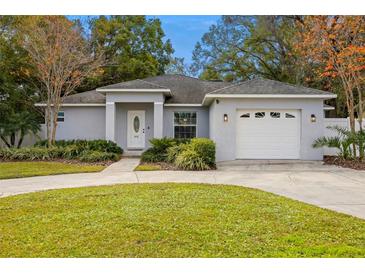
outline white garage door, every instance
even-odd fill
[[[236,155],[237,159],[299,159],[300,155],[300,110],[239,110],[237,112]]]

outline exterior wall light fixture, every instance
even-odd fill
[[[311,114],[311,118],[310,119],[312,123],[316,122],[316,118],[315,114]]]
[[[223,120],[224,122],[228,122],[228,115],[226,114],[223,115]]]

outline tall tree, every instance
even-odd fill
[[[103,46],[107,63],[103,68],[103,76],[96,78],[89,78],[83,89],[90,89],[101,85],[105,85],[134,79],[163,74],[166,66],[170,63],[171,55],[173,51],[171,44],[169,40],[164,41],[164,33],[159,19],[148,19],[144,16],[101,16],[90,21],[91,37],[94,44]]]
[[[37,82],[33,80],[32,73],[33,69],[29,63],[29,57],[27,53],[21,46],[16,35],[16,26],[18,22],[22,20],[22,17],[16,16],[1,16],[0,19],[0,118],[0,138],[8,147],[21,146],[24,136],[30,133],[36,134],[40,129],[41,115],[34,106],[34,102],[38,99],[37,92]]]
[[[168,74],[177,74],[189,76],[192,74],[188,65],[186,64],[185,63],[184,58],[183,58],[173,57],[175,58],[171,58],[169,63],[165,68],[165,73]]]
[[[283,16],[223,16],[216,24],[211,26],[209,31],[202,38],[201,42],[197,43],[193,55],[193,63],[192,68],[195,73],[205,77],[212,75],[228,81],[234,81],[247,79],[258,76],[295,83],[301,81],[301,76],[295,64],[295,57],[292,50],[292,40],[293,34],[296,30],[295,20],[291,17]]]
[[[85,78],[97,72],[97,69],[103,64],[102,51],[95,48],[93,52],[89,41],[85,39],[80,24],[75,23],[62,16],[34,16],[30,17],[26,17],[19,25],[21,40],[30,57],[29,61],[35,69],[35,76],[41,84],[41,93],[46,101],[47,105],[45,113],[45,118],[47,130],[47,136],[49,145],[54,144],[57,128],[57,118],[59,110],[65,97],[72,93],[79,86]]]
[[[365,65],[365,16],[306,16],[300,26],[301,30],[297,35],[298,39],[297,48],[300,54],[304,59],[306,63],[312,64],[316,72],[320,77],[330,79],[332,83],[340,83],[342,92],[346,100],[346,104],[350,120],[350,126],[353,133],[355,132],[355,116],[360,120],[360,129],[362,130],[361,126],[364,110],[364,102],[363,104],[365,77],[364,79]],[[360,148],[360,157],[364,158],[363,152]],[[356,145],[352,147],[356,156]]]

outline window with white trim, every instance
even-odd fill
[[[186,139],[195,138],[197,130],[196,131],[197,123],[197,113],[195,112],[174,112],[174,138],[182,139]]]
[[[65,112],[61,111],[59,113],[58,111],[57,122],[64,122],[64,113]]]

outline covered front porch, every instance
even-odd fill
[[[115,142],[124,149],[126,155],[139,155],[150,146],[149,140],[153,138],[163,138],[163,101],[143,102],[119,102],[115,101],[106,103],[106,139]]]

